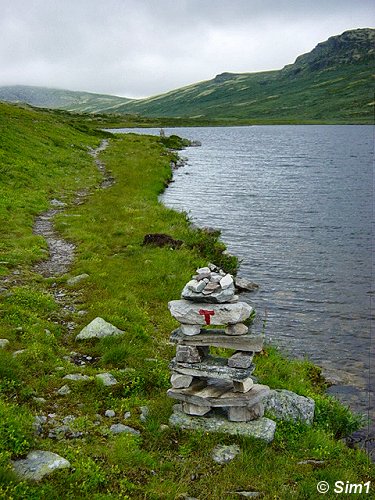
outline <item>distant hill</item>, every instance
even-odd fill
[[[223,73],[210,80],[197,83],[160,95],[138,100],[104,95],[30,87],[0,87],[0,100],[21,101],[34,105],[77,111],[108,113],[132,113],[152,117],[174,117],[208,119],[231,123],[372,123],[374,103],[373,84],[373,72],[375,49],[375,30],[368,28],[347,31],[318,44],[311,52],[299,56],[294,63],[279,70],[251,73]]]
[[[6,86],[0,87],[0,101],[19,103],[26,103],[36,107],[50,108],[55,109],[63,109],[72,111],[87,112],[94,113],[109,109],[114,105],[123,104],[129,101],[130,99],[109,95],[49,88],[32,86],[16,85],[14,86]]]

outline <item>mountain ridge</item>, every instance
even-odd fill
[[[161,94],[141,99],[132,99],[102,94],[23,86],[0,87],[0,100],[15,102],[25,102],[34,106],[54,108],[77,112],[127,114],[137,114],[141,116],[237,121],[241,123],[262,122],[307,122],[372,123],[373,117],[372,68],[375,52],[375,28],[359,28],[330,37],[316,46],[312,51],[298,56],[293,64],[285,65],[283,69],[249,73],[220,73],[210,80],[199,82]]]

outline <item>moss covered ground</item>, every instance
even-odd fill
[[[175,153],[168,151],[157,137],[127,135],[112,138],[100,157],[116,181],[109,189],[99,189],[101,177],[87,148],[99,146],[101,136],[91,126],[59,115],[0,104],[0,218],[0,288],[0,337],[10,341],[0,352],[0,499],[182,499],[188,497],[217,500],[239,498],[235,491],[259,491],[268,499],[301,499],[320,498],[315,486],[323,479],[332,485],[338,480],[360,483],[374,479],[374,470],[364,452],[346,447],[341,438],[358,427],[358,420],[344,407],[324,394],[325,385],[318,368],[309,362],[286,360],[275,348],[267,347],[255,360],[258,380],[275,388],[286,388],[314,398],[316,402],[316,418],[313,426],[278,422],[275,439],[270,445],[251,439],[182,431],[167,426],[173,403],[165,394],[169,384],[168,364],[175,347],[169,343],[169,334],[177,326],[167,308],[167,302],[178,297],[183,286],[197,267],[213,261],[228,271],[236,271],[237,260],[222,253],[225,248],[216,235],[192,228],[185,214],[172,211],[158,202],[158,197],[171,177],[170,163]],[[33,264],[46,256],[46,243],[42,237],[33,235],[34,216],[46,210],[52,198],[64,201],[67,208],[55,218],[55,226],[61,235],[76,245],[75,260],[69,273],[56,277],[44,278],[33,270]],[[68,459],[73,468],[59,471],[37,483],[18,480],[12,471],[11,461],[23,457],[33,448],[52,451]],[[75,342],[75,335],[97,315],[126,332],[122,336],[97,341]],[[218,465],[211,458],[212,449],[218,444],[238,443],[242,451],[230,464]],[[180,248],[143,246],[143,237],[149,233],[165,233],[184,242]],[[60,422],[66,416],[76,417],[70,427],[81,437],[51,436],[52,420]],[[55,392],[67,382],[63,377],[72,373],[87,374],[89,379],[69,383],[71,393],[62,397]],[[109,425],[121,422],[140,431],[140,435],[111,435]],[[109,371],[119,383],[106,388],[94,376]],[[38,436],[33,425],[35,415],[47,415],[47,422]],[[85,366],[74,365],[72,351],[92,358]],[[89,192],[83,204],[74,204],[75,193],[83,188]],[[85,273],[89,277],[75,285],[68,285],[67,279]],[[146,420],[140,418],[143,405],[150,409]],[[115,418],[104,417],[107,409],[115,410]]]

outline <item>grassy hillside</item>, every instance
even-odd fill
[[[281,70],[239,74],[223,73],[208,81],[196,83],[161,95],[138,100],[93,94],[23,86],[0,88],[0,100],[27,102],[35,106],[58,108],[81,112],[123,114],[136,114],[153,118],[168,117],[199,125],[209,123],[220,124],[285,123],[372,123],[374,105],[373,80],[375,29],[359,29],[349,31],[321,43],[309,53],[299,56],[295,62]]]
[[[255,359],[259,381],[274,387],[285,388],[313,397],[316,402],[316,415],[313,427],[278,422],[275,441],[270,445],[250,439],[180,431],[167,426],[173,402],[166,397],[169,380],[168,364],[175,349],[168,342],[170,332],[176,325],[167,308],[167,301],[178,297],[182,286],[198,266],[213,260],[227,269],[235,268],[236,260],[222,254],[224,247],[215,236],[190,227],[185,215],[166,208],[158,202],[158,195],[171,175],[170,162],[176,153],[168,152],[157,137],[129,135],[110,139],[110,146],[99,156],[116,181],[109,189],[99,189],[100,177],[87,148],[99,145],[100,136],[80,130],[53,114],[0,104],[1,169],[1,248],[0,337],[10,341],[0,352],[0,498],[13,499],[180,499],[192,496],[204,500],[232,500],[237,490],[261,491],[266,499],[319,498],[316,489],[317,482],[342,480],[358,483],[374,479],[373,469],[364,452],[347,448],[341,438],[356,428],[358,422],[342,405],[324,395],[324,384],[316,367],[306,361],[287,361],[270,346]],[[47,208],[52,198],[64,201],[67,207],[56,218],[56,227],[63,237],[76,244],[75,260],[69,274],[54,278],[44,278],[32,269],[32,264],[45,255],[45,241],[31,232],[35,216]],[[59,471],[38,483],[21,481],[12,473],[10,460],[20,458],[32,449],[51,450],[69,460],[73,468]],[[125,332],[123,336],[79,343],[74,340],[80,329],[99,315]],[[185,242],[178,250],[142,246],[143,236],[151,232],[164,232]],[[225,465],[218,465],[210,459],[212,450],[217,443],[237,443],[242,451],[235,460]],[[110,425],[122,422],[139,431],[139,435],[113,435],[109,430]],[[108,371],[118,380],[115,386],[105,387],[94,376]],[[62,378],[73,373],[85,374],[88,379],[75,382]],[[74,192],[88,190],[84,203],[76,204]],[[87,279],[69,286],[67,279],[84,273]],[[60,396],[56,391],[67,383],[72,392]],[[149,407],[148,419],[140,419],[141,406]],[[33,425],[35,415],[46,418],[39,426]],[[105,417],[105,410],[115,411],[115,417]],[[84,356],[85,366],[76,361]]]

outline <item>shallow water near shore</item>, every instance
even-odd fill
[[[174,133],[202,143],[201,147],[187,149],[180,154],[188,157],[188,163],[174,173],[174,180],[161,198],[168,207],[186,211],[195,224],[219,228],[229,251],[241,259],[240,274],[260,284],[259,292],[243,296],[262,314],[267,314],[267,338],[291,356],[307,357],[323,368],[337,383],[328,390],[356,411],[374,419],[372,364],[374,347],[370,340],[372,283],[373,161],[372,126],[297,126],[213,127],[165,129],[166,134]],[[158,129],[123,130],[159,134]],[[374,426],[372,422],[370,435],[374,436]]]

